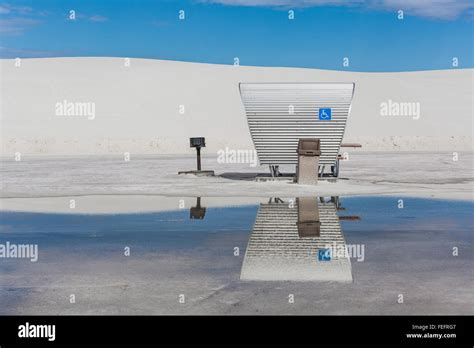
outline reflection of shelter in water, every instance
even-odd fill
[[[318,254],[323,252],[328,248],[340,250],[345,250],[345,242],[337,213],[337,199],[326,200],[313,198],[299,198],[294,205],[278,200],[260,205],[254,226],[248,244],[241,272],[241,280],[322,281],[352,281],[352,276],[350,259],[344,252],[332,253],[329,260],[321,260]]]

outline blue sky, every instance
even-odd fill
[[[459,68],[473,68],[473,42],[474,8],[473,1],[455,0],[214,0],[161,1],[153,0],[64,0],[0,1],[0,58],[25,57],[100,56],[149,58],[223,64],[234,64],[234,57],[238,57],[241,65],[302,67],[359,71],[408,71],[452,68],[452,57],[458,57]],[[70,9],[76,12],[76,20],[69,20]],[[397,19],[398,10],[404,10],[404,20]],[[185,20],[179,20],[179,10],[185,10]],[[343,67],[343,57],[349,57],[349,67]],[[294,11],[294,20],[288,19],[289,9]]]

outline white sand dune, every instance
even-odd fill
[[[1,59],[1,124],[2,128],[1,155],[11,157],[16,151],[25,154],[70,155],[87,154],[117,154],[127,152],[134,154],[191,154],[188,144],[188,136],[205,136],[208,144],[207,153],[213,153],[226,147],[237,149],[253,149],[238,89],[238,82],[355,82],[356,87],[354,100],[344,141],[361,141],[365,150],[376,151],[404,150],[409,151],[472,151],[473,116],[473,69],[393,73],[363,73],[294,68],[241,67],[141,59],[132,59],[129,67],[125,66],[122,58],[46,58],[21,60],[21,67],[15,67],[15,60]],[[380,116],[380,104],[390,101],[420,103],[420,118],[416,120],[409,116]],[[64,101],[95,103],[95,116],[56,116],[56,104]],[[184,106],[184,114],[180,113],[180,105]]]
[[[330,195],[372,195],[377,194],[472,200],[473,69],[396,73],[361,73],[289,68],[240,67],[140,59],[132,59],[128,68],[120,58],[47,58],[22,60],[21,67],[15,67],[13,60],[1,60],[1,123],[1,210],[71,212],[68,205],[71,196],[78,199],[77,213],[105,213],[173,210],[180,198],[202,196],[210,207],[231,204],[221,197],[284,197]],[[322,182],[315,187],[289,184],[284,182],[262,183],[253,181],[233,180],[228,177],[200,178],[176,175],[178,170],[195,168],[194,150],[189,148],[188,137],[205,135],[207,144],[204,154],[204,168],[215,169],[217,174],[251,173],[266,171],[263,167],[249,168],[247,164],[217,163],[217,151],[225,148],[246,150],[253,148],[239,93],[238,82],[273,82],[355,82],[356,90],[344,142],[362,142],[363,150],[349,150],[350,159],[342,164],[342,178],[336,183]],[[381,116],[380,104],[389,101],[420,103],[420,119],[406,116]],[[93,114],[78,116],[61,116],[56,114],[57,103],[66,102],[94,103]],[[256,203],[262,199],[239,199],[239,203]],[[131,162],[124,162],[124,152],[130,152]],[[459,152],[459,161],[453,161],[453,152]],[[13,160],[16,152],[21,153],[21,161]],[[162,195],[174,197],[168,201]]]

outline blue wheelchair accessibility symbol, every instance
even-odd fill
[[[331,259],[331,250],[329,249],[319,249],[318,252],[318,260],[321,261],[330,261]]]
[[[319,111],[319,120],[330,120],[332,119],[332,115],[331,108],[320,108]]]

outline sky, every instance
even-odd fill
[[[474,68],[474,0],[233,0],[56,0],[0,1],[0,58],[75,57],[97,56],[163,59],[216,64],[234,64],[237,57],[240,65],[319,68],[323,69],[378,72],[387,71],[411,71],[458,68]],[[76,18],[70,17],[73,10]],[[400,9],[404,16],[400,20]],[[295,18],[290,19],[291,10]]]

